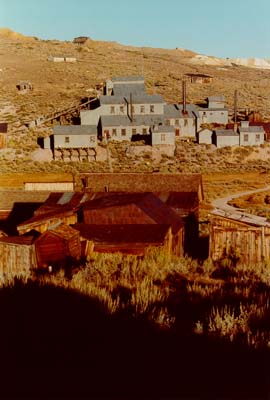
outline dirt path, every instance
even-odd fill
[[[265,191],[270,190],[270,186],[266,186],[266,187],[249,191],[247,191],[236,194],[222,198],[217,199],[212,202],[213,207],[226,211],[233,212],[239,211],[239,212],[243,213],[243,209],[228,205],[228,202],[236,198],[261,192]]]

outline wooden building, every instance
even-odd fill
[[[209,251],[209,256],[214,261],[218,261],[226,258],[230,258],[237,262],[237,261],[244,262],[249,264],[254,263],[258,263],[265,260],[270,260],[270,223],[264,218],[247,214],[242,214],[239,212],[232,213],[221,210],[216,210],[211,213],[210,222]]]
[[[192,73],[187,73],[185,75],[191,83],[207,84],[212,82],[213,80],[213,76],[207,75],[208,74]]]
[[[39,268],[46,268],[51,265],[51,266],[64,267],[69,262],[80,259],[81,255],[80,235],[79,232],[71,227],[64,224],[55,224],[55,226],[52,226],[46,231],[37,238],[35,242],[35,248],[36,254],[37,264]]]
[[[6,123],[0,123],[0,149],[6,148],[7,146],[7,140],[8,124]]]
[[[16,86],[18,90],[22,93],[25,93],[30,90],[31,91],[33,90],[33,86],[31,82],[29,81],[19,81],[19,82]]]
[[[77,224],[73,227],[80,232],[82,243],[83,254],[87,259],[93,252],[106,253],[112,253],[117,252],[135,255],[144,255],[151,248],[158,248],[164,250],[167,254],[172,254],[172,243],[173,241],[171,228],[169,225],[141,224],[127,224],[123,225],[119,224],[113,225],[97,225]]]
[[[56,224],[63,223],[67,225],[75,224],[77,221],[77,214],[74,210],[67,206],[60,209],[61,210],[54,211],[50,211],[46,213],[42,213],[41,215],[37,215],[25,221],[18,225],[17,224],[17,229],[20,235],[24,234],[34,229],[39,232],[42,233],[46,231],[52,227],[50,226],[55,226]]]
[[[171,227],[171,231],[172,243],[169,252],[179,256],[184,255],[184,222],[170,207],[165,204],[156,196],[152,193],[121,193],[111,193],[106,196],[100,197],[85,203],[83,207],[83,217],[84,223],[88,225],[90,230],[93,225],[112,226],[119,225],[123,226],[130,225],[134,226],[141,225],[167,225]]]
[[[32,270],[37,268],[37,265],[35,253],[35,247],[34,243],[35,239],[35,236],[4,236],[0,238],[0,276],[4,274],[17,274],[26,273]]]
[[[87,41],[88,39],[89,41],[89,37],[85,36],[78,36],[80,37],[76,37],[73,39],[73,43],[78,45],[82,45],[86,43]]]

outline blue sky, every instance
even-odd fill
[[[0,27],[8,27],[15,31],[45,39],[71,40],[75,37],[80,35],[89,36],[95,40],[109,40],[136,46],[145,46],[167,48],[186,48],[204,54],[222,57],[255,57],[270,58],[270,0],[122,0],[0,0]]]

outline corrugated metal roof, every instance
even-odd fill
[[[225,100],[225,99],[224,95],[211,95],[213,96],[209,96],[208,95],[207,100],[212,102],[215,101],[220,101],[224,102]]]
[[[30,225],[35,225],[40,224],[49,220],[51,220],[55,218],[62,218],[70,216],[74,214],[74,210],[70,208],[72,207],[66,206],[62,206],[62,208],[58,210],[55,210],[40,214],[41,215],[36,215],[33,217],[17,225],[18,228],[22,228],[26,227]]]
[[[239,136],[239,134],[233,130],[232,129],[228,129],[222,130],[224,129],[219,129],[214,131],[214,132],[216,135],[217,136]]]
[[[42,203],[48,198],[49,194],[49,192],[44,191],[40,192],[36,191],[13,191],[10,190],[6,191],[0,191],[0,210],[12,210],[15,204],[20,203]]]
[[[248,133],[265,133],[264,128],[261,126],[250,126],[248,127],[239,127],[239,132]]]
[[[113,77],[112,76],[111,81],[116,82],[131,82],[144,81],[144,77],[142,76],[121,76],[119,77]]]
[[[226,218],[243,223],[249,224],[255,226],[265,226],[270,227],[270,222],[268,222],[267,218],[257,216],[246,213],[234,212],[227,211],[220,209],[216,209],[211,212],[212,215],[220,216]]]
[[[74,229],[78,230],[83,238],[96,242],[111,243],[119,244],[124,243],[144,243],[148,244],[153,243],[158,243],[162,244],[170,228],[170,225],[157,225],[153,224],[145,225],[90,225],[78,223],[78,224],[73,225]]]
[[[143,126],[141,125],[148,126],[158,125],[165,122],[164,119],[163,115],[137,115],[133,117],[133,121],[131,122],[130,118],[126,115],[112,115],[108,116],[101,116],[101,123],[102,127],[119,126]]]
[[[52,226],[49,228],[48,227],[48,231],[52,232],[57,235],[65,239],[66,240],[68,240],[73,237],[77,235],[77,230],[73,228],[72,227],[62,223]]]
[[[164,104],[165,102],[160,94],[151,94],[153,95],[146,94],[140,93],[142,94],[133,94],[132,99],[132,103],[135,104]],[[101,105],[106,104],[120,104],[118,105],[126,104],[126,100],[127,101],[129,102],[129,96],[117,96],[112,95],[112,96],[103,95],[99,97],[100,103]]]
[[[164,112],[165,118],[173,118],[177,119],[186,118],[191,118],[195,119],[195,115],[194,113],[197,109],[197,107],[196,106],[192,104],[188,104],[186,105],[186,109],[187,113],[185,114],[183,114],[183,108],[184,108],[183,104],[166,104],[164,107]]]
[[[144,83],[137,82],[139,83],[128,84],[130,83],[123,85],[125,84],[114,84],[113,89],[113,95],[116,96],[124,96],[126,97],[130,95],[131,92],[133,95],[137,95],[141,94],[145,95],[146,94],[145,90],[145,86]]]
[[[32,245],[34,242],[36,238],[35,236],[28,236],[21,235],[23,236],[10,236],[0,237],[0,243],[14,244],[19,245]]]
[[[163,133],[161,132],[167,133],[171,133],[175,134],[175,127],[170,125],[169,126],[167,125],[156,125],[153,130],[153,133]]]
[[[58,125],[54,127],[53,128],[53,134],[56,135],[97,135],[97,127],[94,125]]]

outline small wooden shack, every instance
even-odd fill
[[[80,234],[82,242],[83,255],[87,258],[94,252],[105,253],[112,253],[117,252],[135,255],[144,255],[151,248],[158,248],[163,250],[170,255],[172,251],[172,236],[171,227],[168,225],[159,225],[149,224],[145,225],[131,224],[123,225],[119,224],[113,225],[97,225],[77,224],[73,227],[78,230]]]
[[[6,148],[7,146],[7,138],[8,124],[6,123],[0,123],[0,149]]]
[[[191,83],[195,83],[206,84],[211,83],[213,80],[213,76],[207,75],[208,74],[192,73],[188,73],[184,75],[189,79],[189,80]]]
[[[25,93],[30,90],[31,92],[33,89],[33,84],[29,81],[19,81],[19,82],[16,86],[18,90],[22,93]]]
[[[55,226],[56,224],[63,223],[67,225],[75,224],[77,221],[77,215],[74,210],[67,206],[57,211],[52,211],[39,215],[37,215],[22,223],[17,226],[17,229],[20,235],[24,234],[34,229],[39,232],[42,233],[48,230],[51,226]]]
[[[82,45],[86,43],[87,41],[88,39],[89,41],[89,37],[85,36],[78,36],[80,37],[76,37],[73,39],[73,43],[78,45]]]
[[[210,220],[209,253],[209,257],[216,261],[231,257],[235,261],[245,262],[249,264],[256,263],[266,260],[270,260],[270,224],[265,218],[246,214],[242,214],[239,212],[232,213],[221,210],[215,210],[211,213]]]
[[[35,242],[35,248],[36,254],[37,264],[39,268],[46,268],[50,265],[55,266],[66,266],[67,263],[73,260],[79,260],[81,256],[80,236],[79,232],[71,227],[64,224],[55,224],[55,226],[52,226],[46,231],[37,238]]]
[[[35,247],[34,243],[35,239],[35,236],[5,236],[0,238],[0,276],[4,274],[17,274],[26,273],[32,270],[37,268],[37,264],[35,254]]]

